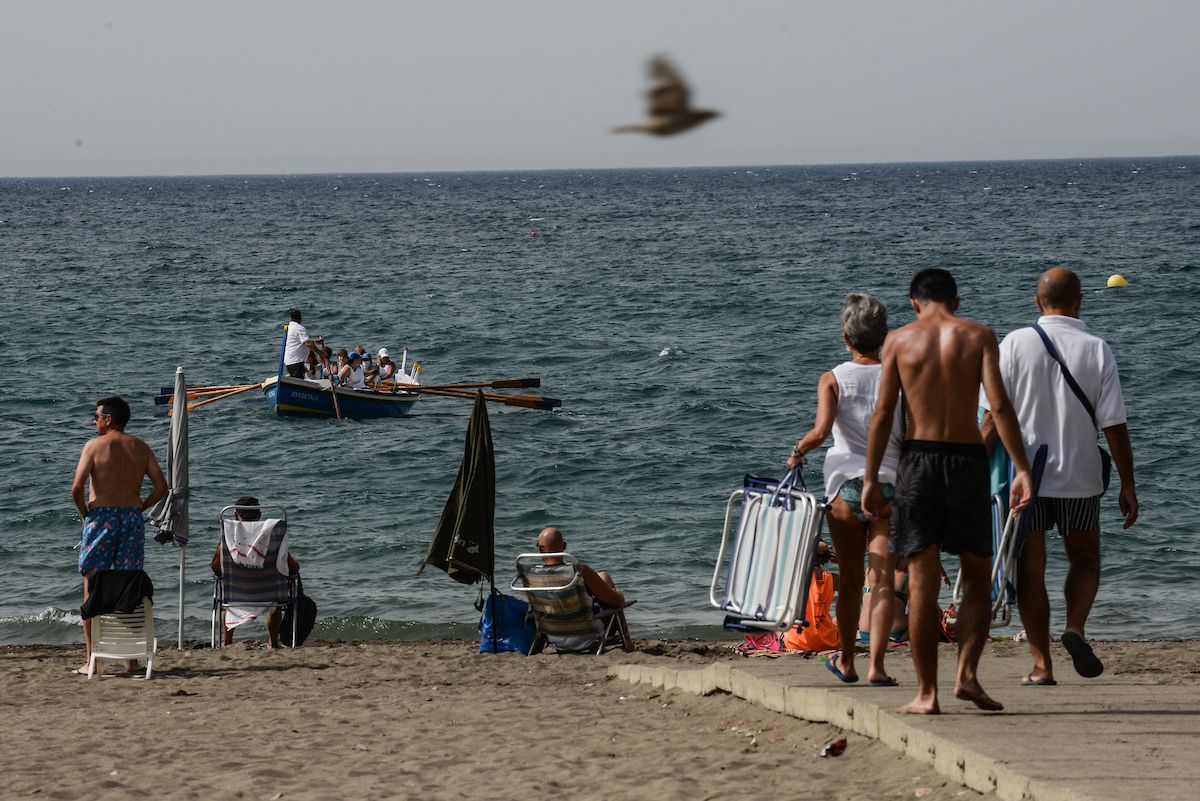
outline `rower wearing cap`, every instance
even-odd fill
[[[387,348],[381,348],[378,352],[379,361],[376,381],[376,385],[386,381],[394,380],[397,368],[397,366],[390,358],[389,352]]]
[[[365,389],[366,385],[364,375],[361,355],[356,352],[352,352],[348,354],[348,361],[346,365],[342,367],[339,373],[340,385],[353,389]]]

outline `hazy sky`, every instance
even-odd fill
[[[477,2],[254,0],[197,3],[63,0],[0,0],[3,114],[0,118],[0,176],[44,176],[406,171],[638,166],[789,164],[1186,154],[1200,153],[1200,5],[1183,1],[953,2],[717,2],[481,0]],[[721,110],[725,116],[688,134],[665,140],[607,133],[610,127],[642,115],[646,58],[657,51],[671,56],[692,84],[695,105]]]

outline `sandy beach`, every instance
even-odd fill
[[[81,647],[10,646],[0,649],[0,724],[6,736],[0,760],[4,796],[63,799],[141,797],[203,799],[217,796],[260,799],[407,798],[431,799],[548,797],[582,799],[778,797],[828,799],[981,797],[879,742],[849,732],[847,752],[838,759],[819,759],[817,750],[842,732],[835,726],[798,720],[720,693],[706,697],[649,688],[609,678],[608,669],[620,663],[701,668],[716,661],[742,665],[757,661],[731,653],[726,643],[641,641],[637,653],[610,652],[601,657],[478,655],[476,642],[311,643],[295,651],[268,651],[256,642],[237,643],[227,651],[161,649],[152,681],[113,675],[89,681],[69,674],[81,657]],[[786,656],[797,672],[825,672],[818,659]]]

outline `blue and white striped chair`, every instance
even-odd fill
[[[741,488],[731,493],[727,505],[721,543],[710,589],[710,603],[728,613],[725,622],[726,629],[743,631],[750,629],[785,631],[795,624],[807,625],[803,617],[810,585],[814,559],[826,508],[824,501],[807,491],[798,470],[793,470],[777,481],[746,475]],[[734,530],[735,509],[737,525]]]

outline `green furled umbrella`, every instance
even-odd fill
[[[495,479],[494,451],[483,392],[478,390],[468,426],[464,454],[453,489],[444,508],[419,573],[427,565],[432,565],[444,571],[452,578],[464,584],[473,584],[484,578],[494,585],[494,535]]]

